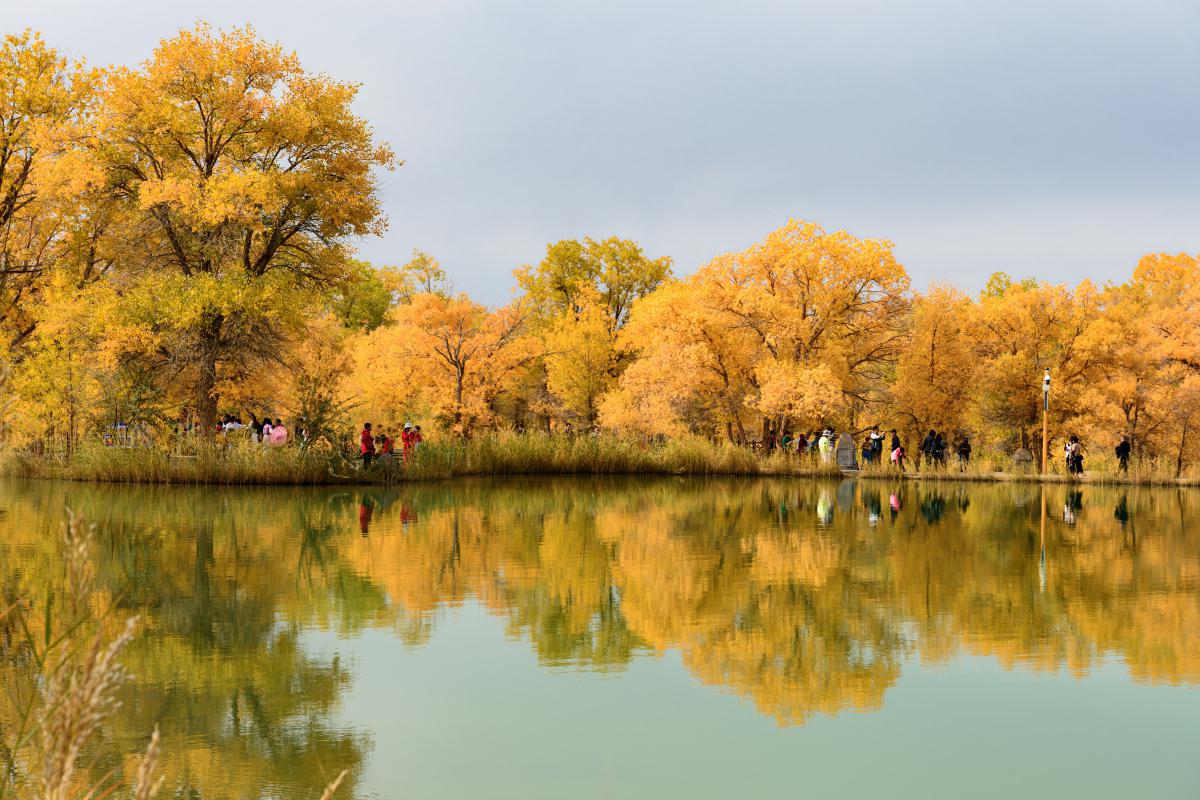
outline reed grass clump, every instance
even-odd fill
[[[69,456],[37,456],[26,453],[0,453],[0,475],[106,482],[235,485],[311,485],[392,483],[471,476],[538,475],[647,475],[840,477],[843,473],[834,463],[822,463],[815,455],[778,451],[765,455],[727,443],[695,438],[648,441],[612,435],[572,435],[494,431],[467,438],[434,438],[420,445],[406,464],[399,452],[364,471],[356,452],[329,447],[265,446],[243,441],[206,445],[185,454],[153,448],[107,447],[91,442]],[[1006,453],[978,450],[966,465],[952,457],[943,465],[914,458],[906,459],[905,479],[976,481],[1075,481],[1081,479],[1067,474],[1060,459],[1052,459],[1049,474],[1041,475],[1035,463],[1020,470]],[[1200,477],[1193,473],[1176,477],[1177,464],[1169,461],[1133,462],[1127,474],[1119,471],[1114,457],[1100,455],[1085,462],[1084,482],[1161,485],[1198,485]],[[864,478],[899,478],[895,467],[886,461],[878,464],[859,463],[858,475]]]
[[[293,446],[277,447],[238,442],[223,446],[204,447],[187,455],[151,448],[126,448],[87,444],[64,460],[17,458],[13,472],[20,475],[100,482],[121,482],[181,484],[266,485],[320,485],[361,481],[355,473],[357,465],[334,451],[309,449]]]
[[[436,441],[423,444],[415,452],[406,470],[394,472],[394,479],[417,480],[469,476],[526,475],[632,475],[645,474],[668,475],[777,475],[838,474],[836,467],[817,468],[809,460],[780,453],[764,459],[747,449],[694,438],[652,443],[608,435],[574,436],[539,434],[520,434],[502,431],[466,440]]]
[[[93,779],[84,763],[91,740],[117,704],[116,695],[127,676],[119,661],[122,652],[137,632],[137,617],[128,619],[113,635],[96,615],[91,554],[95,531],[81,516],[69,515],[62,539],[62,591],[59,597],[47,587],[39,608],[29,595],[13,593],[0,611],[0,623],[8,632],[0,649],[0,667],[6,686],[2,719],[8,724],[0,726],[0,800],[70,800],[112,796],[122,785],[112,773]],[[130,795],[138,800],[152,799],[161,783],[157,776],[158,738],[156,730],[136,773]]]

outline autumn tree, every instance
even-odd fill
[[[1013,282],[1006,274],[993,275],[972,312],[968,329],[977,363],[974,404],[979,420],[998,440],[1007,439],[1010,445],[1029,447],[1032,434],[1040,442],[1041,378],[1046,367],[1052,371],[1054,392],[1050,410],[1051,437],[1061,433],[1065,423],[1079,415],[1081,394],[1097,374],[1100,352],[1085,346],[1084,336],[1101,311],[1099,295],[1087,281],[1073,291],[1064,286],[1028,281]]]
[[[632,352],[621,346],[618,334],[627,322],[634,302],[653,291],[670,276],[670,258],[649,259],[637,242],[611,237],[604,239],[564,240],[548,245],[545,258],[535,267],[525,266],[514,274],[544,336],[546,387],[566,415],[590,426],[597,421],[600,397],[614,386],[616,380],[632,360]]]
[[[765,429],[773,418],[784,417],[809,425],[835,418],[849,424],[857,410],[874,401],[903,345],[903,320],[908,308],[908,276],[894,257],[890,241],[857,238],[843,231],[828,233],[815,224],[793,220],[742,252],[719,256],[669,292],[680,302],[644,302],[636,312],[653,318],[639,323],[642,355],[666,370],[678,369],[684,362],[699,367],[691,395],[718,390],[726,408],[713,408],[716,419],[736,427],[738,441],[747,441],[744,412],[758,417]],[[609,412],[615,418],[617,407],[609,405]]]
[[[127,317],[153,336],[154,348],[140,352],[185,386],[205,425],[214,423],[222,385],[277,357],[279,342],[298,331],[305,314],[353,272],[348,259],[348,237],[380,233],[384,226],[373,169],[393,166],[392,152],[376,141],[368,124],[350,111],[358,87],[304,70],[296,56],[259,39],[249,27],[218,33],[203,25],[162,42],[149,60],[137,69],[115,68],[107,78],[90,150],[104,177],[104,186],[145,236],[131,241],[113,279],[122,289]]]
[[[0,324],[6,349],[21,345],[36,327],[30,311],[38,299],[44,276],[60,259],[69,228],[55,194],[56,182],[50,178],[54,161],[62,156],[62,128],[87,121],[93,96],[92,75],[76,63],[72,63],[48,46],[35,32],[27,31],[21,34],[5,36],[0,45]]]
[[[669,282],[637,303],[628,327],[622,333],[622,345],[638,355],[622,376],[617,387],[601,400],[601,422],[606,429],[652,435],[680,436],[689,433],[712,436],[722,429],[730,440],[746,442],[747,400],[754,393],[756,344],[741,330],[731,327],[715,308],[709,305],[700,279],[696,275],[684,281]]]
[[[1197,390],[1200,374],[1195,367],[1200,340],[1194,339],[1194,316],[1200,308],[1192,294],[1200,275],[1200,261],[1189,256],[1150,255],[1140,260],[1130,282],[1105,288],[1101,314],[1092,322],[1081,344],[1096,364],[1096,375],[1083,392],[1078,424],[1088,433],[1089,440],[1111,448],[1123,434],[1129,437],[1136,458],[1169,459],[1177,476],[1192,459],[1190,444],[1197,432]]]
[[[916,429],[936,428],[944,431],[959,428],[968,412],[973,391],[976,361],[966,331],[972,312],[970,297],[947,285],[936,285],[914,302],[910,337],[897,362],[892,391],[892,397],[896,413]]]
[[[448,297],[435,294],[419,294],[409,303],[396,306],[391,324],[380,327],[359,344],[356,351],[356,367],[348,382],[347,393],[367,399],[366,409],[390,415],[425,408],[446,428],[465,437],[478,425],[494,422],[494,404],[499,396],[518,381],[522,370],[539,352],[528,332],[529,311],[519,301],[493,311],[463,295]]]
[[[398,303],[411,303],[418,295],[429,294],[448,297],[452,289],[452,283],[437,259],[428,253],[415,248],[409,262],[397,268],[389,267],[382,269],[383,281]]]

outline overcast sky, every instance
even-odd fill
[[[942,279],[976,291],[996,269],[1063,282],[1125,279],[1143,252],[1200,250],[1200,8],[1196,0],[1122,2],[841,0],[837,2],[569,2],[398,1],[180,0],[0,0],[4,31],[38,28],[52,44],[95,65],[141,62],[158,41],[202,17],[218,27],[252,23],[263,36],[296,50],[307,67],[364,84],[357,108],[407,163],[382,181],[391,231],[359,248],[375,264],[403,263],[415,246],[437,255],[459,287],[490,304],[506,300],[513,268],[539,260],[548,241],[587,235],[634,237],[651,256],[670,255],[682,275],[722,252],[741,249],[794,216],[859,235],[892,239],[917,288]]]

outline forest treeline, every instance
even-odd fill
[[[1200,257],[1147,254],[1123,284],[1066,286],[997,273],[976,297],[945,283],[915,292],[890,243],[793,219],[744,250],[720,254],[688,276],[674,275],[671,261],[619,236],[553,242],[539,263],[516,268],[513,300],[488,308],[455,289],[434,256],[417,251],[403,266],[379,267],[354,259],[351,244],[385,229],[377,175],[400,162],[353,108],[357,86],[304,69],[296,55],[244,28],[221,32],[202,25],[165,40],[142,65],[97,69],[69,60],[32,32],[7,36],[0,51],[0,330],[13,411],[10,439],[20,447],[71,449],[120,423],[165,438],[185,415],[210,432],[224,413],[268,413],[336,442],[366,418],[390,433],[414,419],[436,436],[470,435],[490,429],[605,431],[648,439],[697,436],[746,446],[770,430],[897,428],[912,442],[927,429],[968,434],[981,446],[1005,452],[1040,445],[1041,372],[1054,376],[1049,430],[1056,443],[1071,433],[1106,451],[1127,434],[1136,454],[1184,472],[1193,462],[1200,412]]]

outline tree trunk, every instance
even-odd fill
[[[204,325],[199,337],[199,351],[198,376],[196,390],[196,409],[200,427],[203,437],[211,437],[216,427],[219,398],[216,393],[217,372],[223,315],[216,315]]]
[[[1182,429],[1177,455],[1175,477],[1177,479],[1181,477],[1184,463],[1184,455],[1186,451],[1186,443],[1189,430],[1189,425],[1185,422]]]

